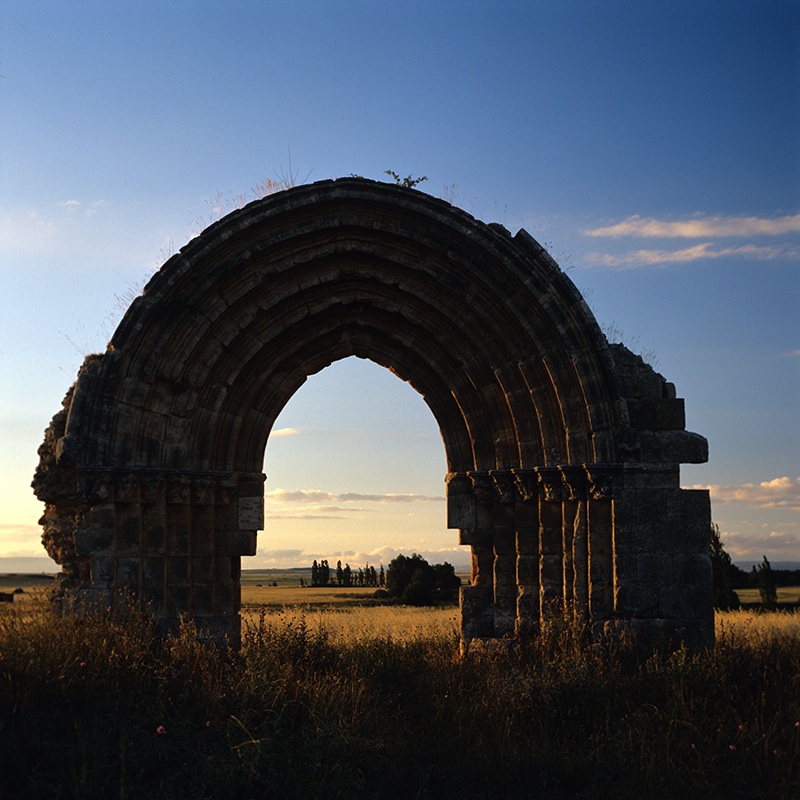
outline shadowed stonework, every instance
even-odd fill
[[[65,608],[111,602],[124,591],[145,600],[166,629],[188,612],[209,639],[239,639],[240,557],[256,553],[256,532],[263,528],[264,451],[275,418],[308,376],[347,356],[366,358],[386,367],[420,391],[440,426],[447,459],[448,524],[472,550],[472,585],[461,589],[463,641],[523,634],[534,628],[543,609],[562,607],[590,621],[595,632],[628,627],[647,643],[680,640],[697,645],[713,641],[708,492],[681,490],[678,465],[707,460],[706,439],[684,430],[684,407],[673,386],[622,345],[609,345],[576,288],[541,246],[524,230],[513,236],[500,225],[481,223],[457,208],[415,190],[358,178],[304,185],[252,203],[208,228],[165,264],[127,311],[104,355],[89,356],[45,435],[33,489],[45,506],[43,542],[62,570],[56,598]]]

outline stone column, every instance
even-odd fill
[[[459,544],[471,546],[471,586],[461,586],[460,599],[462,642],[466,644],[473,639],[488,638],[494,636],[493,568],[494,558],[492,530],[486,526],[491,520],[491,505],[493,492],[488,474],[449,473],[447,479],[448,527],[459,529]]]
[[[539,502],[539,565],[540,609],[543,614],[551,610],[562,610],[564,601],[563,519],[562,512],[562,504],[564,497],[564,490],[560,472],[557,468],[542,467],[538,469],[540,483]]]
[[[613,590],[614,585],[613,566],[613,472],[607,468],[592,466],[587,466],[590,499],[587,504],[588,519],[589,597],[589,616],[594,626],[601,629],[604,622],[612,618],[614,601]]]
[[[522,635],[533,631],[538,623],[540,610],[539,561],[539,497],[538,476],[535,470],[514,470],[518,497],[516,507],[516,527],[517,579],[517,606],[516,633]]]
[[[495,616],[495,636],[509,636],[513,634],[516,626],[517,608],[517,560],[515,526],[515,508],[517,493],[514,477],[510,470],[495,470],[490,473],[494,488],[493,503],[493,521],[494,567],[493,573]]]
[[[581,467],[563,467],[561,471],[566,493],[564,504],[564,524],[565,562],[571,562],[572,573],[571,587],[566,580],[568,576],[565,568],[565,588],[569,586],[569,595],[568,599],[577,618],[585,620],[588,616],[589,594],[589,561],[587,495],[588,488],[585,470]]]

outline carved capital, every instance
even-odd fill
[[[94,471],[92,472],[83,472],[79,473],[78,484],[80,499],[86,504],[90,506],[106,501],[111,496],[111,476],[110,471]]]
[[[167,479],[166,488],[166,497],[167,503],[178,504],[188,504],[190,496],[190,479],[182,475],[180,476],[171,476]]]
[[[611,468],[603,466],[596,466],[590,465],[585,467],[588,484],[588,488],[591,499],[596,500],[611,500],[614,496],[614,473]]]
[[[543,467],[538,470],[539,474],[539,479],[546,502],[561,502],[567,498],[567,493],[563,482],[561,473],[559,469],[555,467]]]
[[[477,502],[483,504],[490,504],[493,502],[495,490],[493,482],[488,472],[470,472],[469,475]]]
[[[588,481],[585,468],[577,466],[567,466],[560,468],[565,494],[565,499],[572,501],[578,501],[588,499]]]
[[[204,477],[202,478],[193,478],[191,486],[191,498],[194,505],[206,506],[214,504],[216,497],[216,483],[214,479],[210,477]]]
[[[114,498],[116,502],[127,503],[135,503],[139,501],[139,490],[137,476],[129,473],[129,474],[118,475],[115,480],[114,487]]]
[[[517,498],[517,490],[514,474],[509,470],[494,470],[489,473],[492,480],[496,491],[499,496],[501,504],[511,504],[516,502]]]
[[[517,490],[524,501],[529,501],[534,500],[538,497],[539,489],[539,477],[537,471],[533,469],[518,469],[513,471],[515,481]]]
[[[216,481],[217,497],[217,502],[222,505],[229,505],[234,497],[237,485],[236,480],[232,477],[222,477]]]
[[[140,500],[144,503],[157,503],[163,483],[163,476],[159,474],[142,474],[139,479]]]

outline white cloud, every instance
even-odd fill
[[[755,217],[700,217],[684,220],[668,221],[634,215],[616,224],[582,231],[585,236],[618,238],[631,236],[653,238],[696,238],[764,235],[768,236],[800,233],[800,213],[771,219]]]
[[[730,554],[734,562],[743,564],[760,562],[765,554],[774,566],[776,562],[782,561],[797,562],[800,558],[800,535],[782,530],[771,530],[765,533],[746,533],[722,530],[721,537],[725,550]]]
[[[607,267],[624,269],[645,266],[688,263],[700,260],[735,257],[758,261],[770,261],[778,259],[800,259],[800,248],[788,245],[766,246],[750,244],[714,249],[714,242],[706,242],[678,250],[660,250],[642,249],[618,256],[609,254],[591,253],[587,255],[587,263]]]
[[[791,478],[785,476],[758,483],[749,483],[738,485],[696,485],[690,488],[699,489],[709,489],[713,502],[722,503],[736,502],[758,508],[788,509],[794,511],[800,511],[800,478]]]
[[[370,494],[347,493],[338,495],[339,500],[345,502],[363,502],[386,503],[444,502],[444,496],[430,496],[414,494],[389,493],[385,494]]]
[[[300,429],[292,427],[287,427],[272,431],[270,434],[270,438],[275,437],[279,438],[286,437],[291,437],[299,435],[301,433]]]
[[[313,504],[329,502],[349,503],[354,502],[383,503],[444,502],[444,496],[431,496],[408,493],[387,493],[381,494],[343,493],[339,494],[317,490],[294,490],[276,489],[265,493],[266,502],[272,504],[302,503]]]
[[[273,568],[277,569],[304,566],[310,567],[313,560],[327,559],[333,566],[338,559],[356,569],[366,564],[379,568],[380,564],[385,567],[397,556],[401,554],[409,556],[414,552],[418,553],[431,564],[449,562],[460,572],[468,572],[470,563],[469,548],[464,546],[434,549],[423,549],[415,547],[382,546],[365,551],[348,549],[330,551],[290,549],[263,550],[259,549],[257,555],[251,559],[246,559],[242,565],[244,569]]]

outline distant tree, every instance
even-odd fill
[[[733,567],[730,555],[725,551],[721,539],[718,525],[712,523],[711,527],[710,548],[713,588],[713,603],[715,609],[726,611],[739,608],[740,604],[738,596],[732,586],[733,574]]]
[[[762,603],[765,609],[774,611],[777,607],[777,591],[773,573],[769,562],[765,554],[762,562],[758,567],[758,585]]]
[[[435,590],[439,599],[448,600],[452,600],[457,597],[459,588],[461,585],[461,579],[456,575],[454,567],[448,562],[433,565],[435,581]]]
[[[349,563],[346,563],[345,567],[343,571],[343,578],[345,586],[352,586],[352,576],[351,569]]]
[[[416,571],[430,566],[422,556],[415,553],[410,557],[400,554],[392,560],[388,566],[386,574],[386,589],[392,597],[403,599],[406,589],[411,583]]]
[[[317,564],[316,559],[312,565],[312,586],[319,587],[329,585],[330,577],[330,569],[327,560],[323,559],[318,562]]]
[[[389,563],[385,578],[386,588],[390,596],[398,598],[404,603],[411,605],[430,605],[437,599],[446,600],[453,600],[461,581],[455,574],[454,568],[448,563],[431,566],[423,557],[415,553],[410,557],[400,554]]]
[[[380,567],[379,576],[379,586],[384,588],[385,584],[385,571],[383,566],[381,563]]]
[[[338,586],[342,586],[344,583],[344,569],[343,571],[341,560],[337,560],[336,577],[336,581]]]

